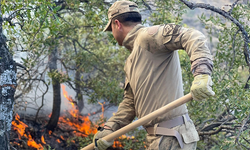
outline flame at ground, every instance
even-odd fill
[[[59,119],[58,126],[60,127],[67,128],[71,130],[75,130],[72,132],[77,136],[87,137],[90,134],[95,134],[97,131],[98,125],[92,123],[89,118],[88,116],[84,116],[80,115],[80,114],[76,105],[76,104],[70,96],[68,96],[67,92],[64,85],[62,85],[63,94],[70,106],[71,106],[67,112],[68,112],[69,116],[63,115],[65,116],[60,116]],[[24,122],[20,121],[20,117],[17,113],[15,117],[15,120],[12,121],[12,125],[13,129],[18,133],[19,140],[20,139],[24,136],[27,140],[27,145],[30,147],[36,148],[38,150],[43,150],[43,148],[42,144],[46,144],[44,137],[45,136],[41,136],[41,144],[36,143],[32,137],[29,133],[25,133],[25,129],[29,126],[24,123]],[[117,141],[114,141],[113,147],[116,148],[123,147],[122,143],[116,140]],[[104,104],[106,103],[99,103],[102,107],[102,113],[100,116],[102,120],[104,117]],[[57,142],[60,143],[66,139],[62,136],[60,136],[60,139],[57,139]],[[123,135],[123,136],[118,138],[130,138]],[[49,135],[51,135],[53,131],[48,131]],[[74,139],[70,142],[75,143]],[[103,126],[103,124],[100,125]],[[20,143],[16,144],[19,145],[19,144]]]
[[[46,144],[44,137],[43,135],[41,138],[42,143],[45,144]]]
[[[37,150],[43,150],[43,146],[40,144],[38,144],[33,140],[31,135],[29,133],[28,138],[27,145],[31,147],[37,148]]]
[[[68,125],[74,130],[75,130],[74,133],[78,136],[83,136],[85,137],[89,135],[90,134],[95,134],[97,131],[97,125],[92,124],[88,116],[82,116],[80,115],[76,105],[75,104],[75,103],[69,95],[68,97],[68,94],[66,90],[65,89],[65,85],[61,85],[64,97],[67,99],[71,106],[70,110],[68,111],[71,116],[72,117],[68,118],[65,116],[60,117],[59,120],[59,125],[63,125],[61,124],[64,123]]]
[[[36,148],[39,150],[43,150],[43,146],[40,144],[38,144],[35,142],[30,134],[26,135],[28,134],[25,134],[25,128],[29,126],[27,125],[21,121],[20,120],[20,116],[17,114],[16,113],[15,120],[12,121],[12,125],[14,130],[17,131],[19,139],[24,136],[25,137],[28,139],[27,144],[27,145],[31,147]]]
[[[17,131],[19,139],[21,139],[22,136],[24,136],[26,126],[27,127],[29,126],[27,125],[21,121],[20,120],[20,116],[17,114],[16,113],[15,119],[16,120],[12,121],[12,125],[15,131],[16,130]]]
[[[97,128],[98,126],[91,123],[88,116],[83,116],[79,115],[79,112],[75,103],[69,95],[68,97],[68,94],[66,90],[65,89],[65,85],[61,85],[64,97],[66,98],[71,105],[72,107],[69,112],[74,118],[74,121],[70,121],[70,119],[69,118],[65,118],[64,116],[59,118],[59,122],[64,123],[66,123],[76,130],[81,132],[73,132],[78,136],[83,136],[85,137],[89,135],[90,134],[94,134],[97,132]],[[118,148],[123,147],[122,143],[118,141],[114,141],[113,148]],[[102,103],[99,102],[99,103],[102,107],[102,113],[100,116],[103,120],[104,116],[104,108],[103,104],[106,102]],[[120,139],[124,139],[127,138],[127,139],[131,138],[124,135],[118,138]],[[83,123],[81,123],[77,120],[83,120]],[[89,114],[88,114],[89,116],[91,115]],[[103,127],[103,124],[102,125]]]

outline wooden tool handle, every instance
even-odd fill
[[[191,93],[188,94],[172,102],[167,105],[166,105],[159,109],[135,121],[120,129],[102,138],[103,139],[107,141],[110,141],[138,127],[145,124],[150,121],[159,116],[177,107],[192,100],[192,98]],[[82,150],[93,150],[94,148],[94,143],[91,144],[81,149]]]

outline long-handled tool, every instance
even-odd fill
[[[102,138],[105,139],[103,140],[110,141],[138,127],[145,124],[150,121],[159,116],[177,107],[192,100],[192,98],[191,93],[188,94],[180,98],[157,110],[139,119],[116,131],[111,134],[108,135]],[[94,148],[94,143],[91,144],[81,149],[82,150],[93,150]]]

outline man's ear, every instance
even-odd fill
[[[116,26],[117,24],[118,29],[121,29],[122,27],[122,25],[120,21],[116,19],[115,22]]]

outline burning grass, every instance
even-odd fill
[[[25,149],[34,150],[57,149],[72,150],[76,150],[89,144],[92,143],[93,136],[97,131],[98,124],[102,124],[101,122],[93,124],[90,120],[88,116],[81,116],[77,108],[77,107],[71,97],[69,97],[66,91],[64,86],[62,86],[64,96],[68,101],[72,108],[68,110],[59,118],[58,126],[53,132],[46,129],[47,124],[50,117],[40,117],[36,123],[35,118],[31,116],[20,119],[20,116],[16,113],[15,118],[12,122],[12,130],[10,135],[10,139],[11,145],[15,148],[19,150],[27,150]],[[132,138],[123,136],[115,140],[114,144],[110,150],[122,150],[124,146],[124,140],[128,141],[128,140],[136,142],[132,136]],[[103,119],[103,114],[99,117]]]

